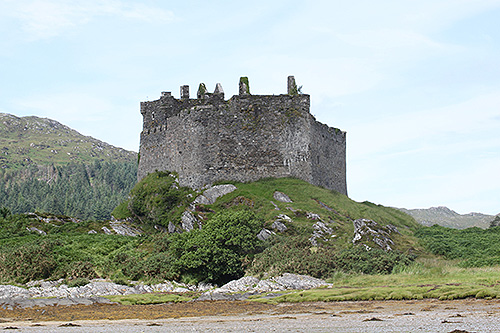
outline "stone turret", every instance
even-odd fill
[[[239,83],[239,95],[248,95],[250,94],[250,90],[248,77],[241,77]]]
[[[205,84],[204,83],[200,83],[197,94],[197,98],[200,99],[206,98],[204,97],[207,96],[208,91]]]
[[[290,95],[297,95],[298,93],[298,89],[295,80],[294,76],[288,76],[287,85],[287,93]]]
[[[224,94],[224,90],[223,89],[221,83],[217,83],[214,91],[214,94]]]
[[[189,99],[190,96],[189,91],[189,85],[184,85],[180,87],[180,95],[181,99]]]

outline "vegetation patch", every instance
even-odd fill
[[[145,177],[131,190],[129,199],[123,202],[113,211],[113,215],[118,218],[134,217],[144,224],[168,226],[169,222],[175,222],[178,224],[181,214],[185,211],[187,207],[194,199],[195,192],[187,187],[179,187],[177,183],[177,178],[176,174],[167,172],[156,172],[150,174]]]
[[[148,293],[144,294],[120,295],[107,296],[106,298],[114,302],[124,305],[138,305],[157,304],[185,302],[192,300],[193,296],[186,293],[181,294],[167,293]]]
[[[394,269],[393,274],[385,275],[346,274],[340,272],[334,277],[326,281],[333,283],[332,287],[292,292],[271,299],[263,298],[253,298],[253,300],[266,303],[293,302],[385,300],[402,300],[432,298],[444,300],[462,299],[472,297],[489,299],[494,298],[500,298],[500,281],[498,277],[500,273],[500,266],[484,268],[460,268],[449,262],[430,260],[422,260],[404,268],[400,266]]]
[[[421,239],[427,250],[436,255],[444,256],[445,258],[459,261],[459,265],[465,267],[476,267],[496,265],[500,264],[500,248],[498,245],[500,242],[500,227],[494,227],[487,229],[481,229],[476,227],[460,230],[435,225],[431,227],[423,227],[418,230],[415,235]]]
[[[107,162],[95,161],[87,164],[71,162],[65,165],[56,166],[52,165],[44,166],[31,165],[21,170],[15,169],[0,169],[0,201],[3,207],[15,214],[31,212],[48,212],[52,215],[65,215],[87,220],[100,220],[109,219],[114,208],[126,198],[136,181],[137,165],[133,162]]]

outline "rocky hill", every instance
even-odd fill
[[[111,212],[116,205],[125,198],[136,182],[137,162],[137,153],[118,148],[96,139],[82,134],[54,120],[32,116],[28,117],[19,117],[8,114],[0,113],[0,206],[15,214],[39,211],[73,216],[82,219],[109,219]]]
[[[87,163],[95,160],[119,162],[131,162],[137,160],[137,153],[118,148],[96,139],[82,134],[54,120],[32,116],[24,117],[18,117],[10,114],[0,113],[0,168],[16,169],[31,165],[49,164],[60,165],[72,162],[80,162]]]
[[[177,175],[172,173],[157,172],[148,175],[135,186],[125,200],[114,211],[112,221],[84,221],[45,214],[26,214],[0,218],[0,280],[27,282],[31,280],[61,278],[61,271],[69,279],[83,278],[92,279],[97,277],[115,280],[172,280],[188,283],[208,282],[222,284],[247,274],[261,278],[292,273],[322,278],[331,277],[339,271],[384,274],[391,273],[394,268],[408,265],[423,249],[413,234],[420,227],[413,218],[398,210],[368,202],[358,203],[341,194],[293,178],[265,179],[251,183],[223,183],[197,191],[179,185]],[[19,266],[18,254],[28,251],[47,257],[47,265],[36,270],[30,265]],[[15,246],[2,248],[15,240]]]
[[[441,226],[459,229],[463,229],[471,227],[479,227],[484,229],[489,227],[491,222],[496,216],[479,213],[460,214],[446,207],[441,206],[439,207],[433,207],[426,209],[407,209],[401,208],[400,210],[412,216],[416,221],[425,226],[431,226],[436,224]]]

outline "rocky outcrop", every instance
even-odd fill
[[[189,232],[189,231],[193,230],[198,223],[198,219],[189,211],[186,211],[182,214],[181,219],[181,225],[182,229]]]
[[[98,279],[92,281],[87,285],[76,287],[68,287],[62,279],[55,281],[33,281],[27,284],[25,288],[8,285],[0,285],[0,305],[5,308],[42,306],[69,305],[83,304],[88,305],[96,303],[111,303],[103,297],[111,295],[124,295],[160,292],[172,292],[176,293],[191,292],[204,292],[197,300],[239,300],[244,299],[251,295],[263,293],[290,290],[303,290],[330,286],[326,281],[309,276],[286,273],[280,276],[262,280],[249,276],[234,280],[218,288],[208,284],[201,283],[197,285],[191,285],[167,281],[158,284],[150,285],[135,283],[131,285],[123,285]]]
[[[352,241],[353,244],[359,244],[364,245],[366,249],[371,249],[373,245],[376,245],[385,251],[391,251],[394,243],[390,236],[391,233],[399,233],[396,227],[392,225],[382,226],[376,222],[372,220],[366,219],[358,219],[353,221],[354,227],[354,237]]]
[[[124,236],[138,236],[142,234],[142,232],[140,229],[130,226],[127,220],[118,220],[113,217],[112,218],[109,224],[111,228],[116,234]]]
[[[291,218],[288,215],[284,214],[279,214],[274,221],[270,227],[279,232],[284,232],[288,229],[285,223],[289,223],[293,222]]]
[[[273,198],[278,201],[288,203],[293,203],[293,201],[285,194],[279,191],[275,191],[273,195]]]
[[[327,226],[324,222],[320,221],[317,221],[313,226],[314,230],[312,235],[309,239],[309,240],[313,246],[318,246],[318,239],[322,240],[326,242],[337,236],[333,233],[333,229]]]
[[[267,279],[260,280],[254,277],[244,277],[240,279],[232,281],[218,288],[206,292],[206,294],[219,294],[245,292],[252,293],[271,292],[289,290],[303,290],[316,288],[330,285],[323,280],[308,276],[295,274],[285,273],[283,275]]]
[[[42,235],[46,235],[47,234],[46,232],[35,227],[27,227],[26,229],[31,232],[36,232]]]
[[[156,292],[177,292],[200,291],[205,291],[214,287],[209,284],[190,285],[181,283],[166,281],[162,283],[151,285],[146,285],[141,283],[137,283],[129,286],[98,279],[92,281],[86,285],[77,287],[69,287],[61,280],[54,281],[33,281],[27,284],[25,288],[8,285],[0,285],[0,300],[12,298],[87,298],[95,296],[120,295],[138,294]]]
[[[271,231],[267,229],[263,228],[257,235],[257,238],[262,241],[264,241],[271,237],[271,236],[275,235],[275,232]]]
[[[201,222],[194,213],[197,205],[206,205],[213,204],[220,197],[227,194],[232,192],[237,189],[235,185],[229,184],[223,184],[210,187],[207,189],[193,201],[192,205],[182,214],[181,219],[181,229],[188,232],[199,226],[200,230],[202,226]],[[168,230],[169,233],[173,233],[177,230],[173,224],[169,223]]]
[[[225,184],[223,185],[219,185],[213,186],[204,191],[202,195],[199,196],[195,199],[194,204],[213,204],[220,197],[227,194],[232,192],[237,189],[235,185],[229,184]]]

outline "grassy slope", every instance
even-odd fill
[[[53,120],[31,116],[27,117],[18,117],[8,114],[0,113],[0,166],[4,168],[12,168],[16,169],[31,164],[50,164],[59,165],[71,162],[89,162],[96,159],[105,161],[126,162],[136,161],[137,153],[115,147],[91,137],[85,136],[72,129]]]
[[[208,206],[216,212],[233,206],[235,202],[241,202],[241,197],[249,199],[253,202],[253,208],[257,214],[265,220],[268,229],[278,214],[286,214],[292,218],[295,231],[300,234],[309,234],[313,231],[312,226],[315,222],[307,218],[303,212],[312,212],[320,215],[323,221],[330,222],[329,226],[333,228],[337,236],[334,242],[329,245],[339,249],[347,247],[352,241],[354,229],[352,220],[363,218],[370,219],[384,226],[390,224],[396,226],[402,235],[393,236],[397,249],[405,253],[409,248],[420,249],[412,233],[420,226],[413,218],[396,209],[373,204],[368,202],[358,203],[339,193],[315,186],[299,179],[287,178],[280,179],[266,179],[250,183],[235,183],[237,190],[220,198],[215,204]],[[285,203],[277,201],[272,197],[275,191],[283,192],[289,196],[293,203]],[[287,206],[300,211],[294,214]],[[271,201],[275,203],[281,210],[277,211]],[[328,206],[330,210],[321,205],[318,201]]]

